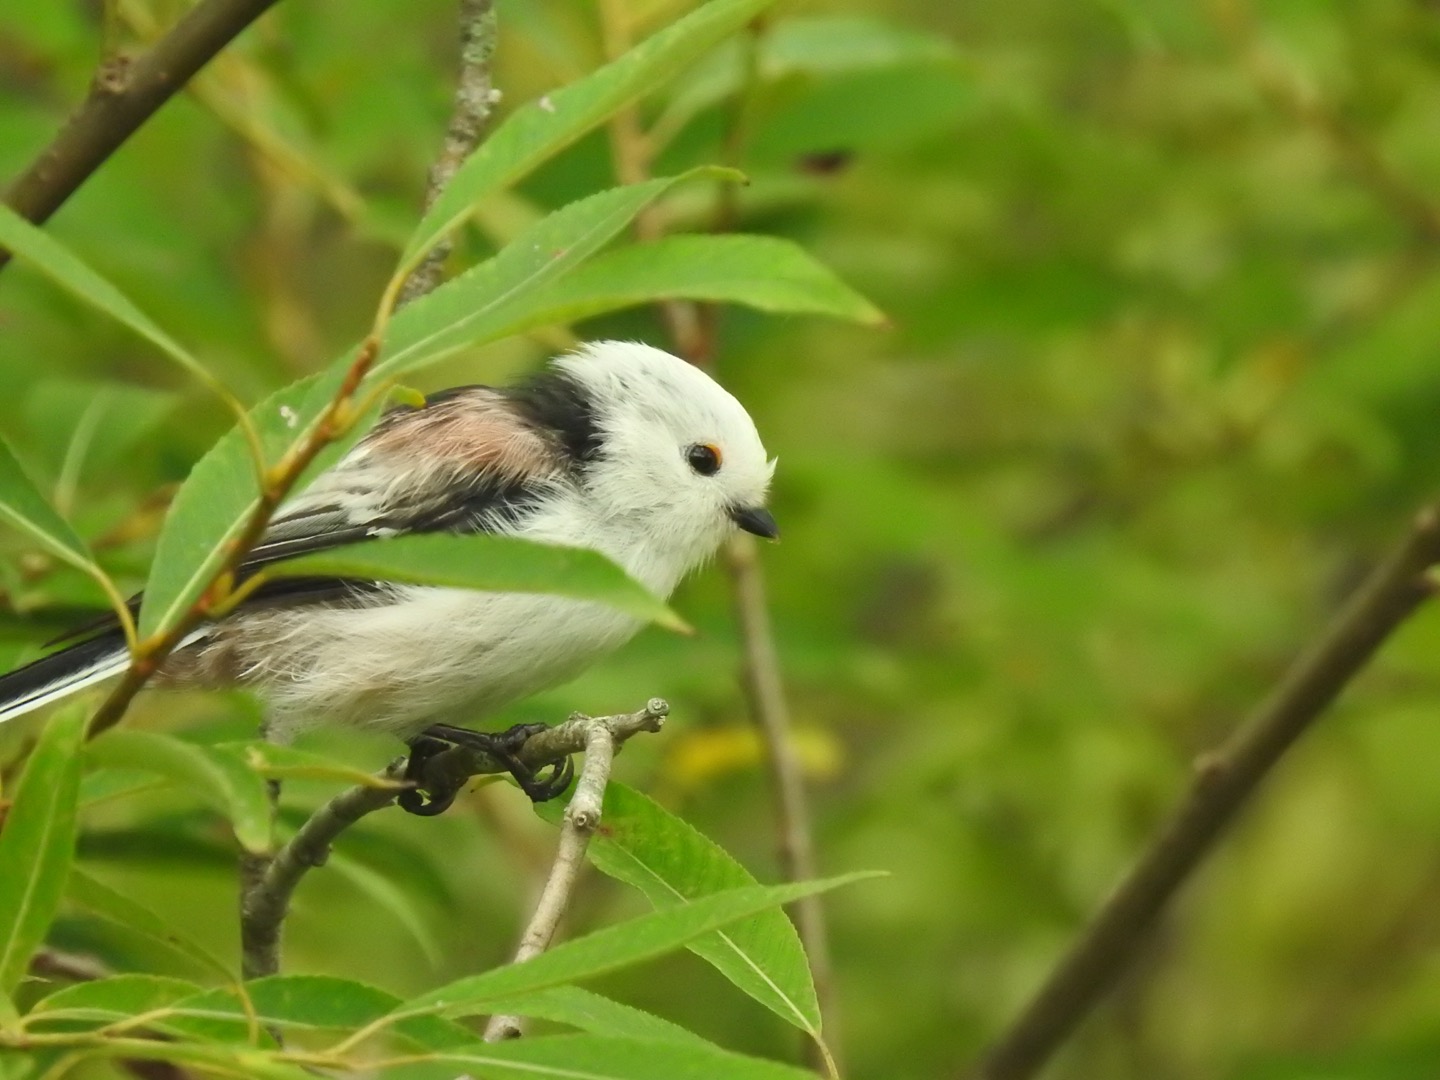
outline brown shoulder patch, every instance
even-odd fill
[[[421,409],[396,410],[366,440],[371,450],[380,454],[402,454],[437,463],[473,470],[491,471],[513,478],[548,475],[560,467],[559,452],[553,441],[524,421],[501,393],[486,387],[474,387],[446,393]]]

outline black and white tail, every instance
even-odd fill
[[[129,657],[124,638],[119,632],[110,632],[68,647],[0,677],[0,724],[119,674],[128,667]]]

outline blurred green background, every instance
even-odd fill
[[[780,459],[774,503],[786,540],[763,554],[825,872],[882,867],[892,875],[827,897],[849,1075],[900,1080],[956,1074],[1006,1023],[1184,789],[1192,762],[1255,703],[1440,480],[1440,6],[1429,0],[786,0],[768,24],[763,85],[749,110],[739,228],[796,238],[889,313],[887,331],[727,311],[718,366]],[[1177,1079],[1440,1076],[1440,612],[1424,610],[1288,760],[1165,920],[1142,962],[1060,1059],[1051,1076]],[[455,5],[387,0],[328,6],[290,0],[148,125],[55,217],[53,227],[248,400],[325,362],[363,333],[419,199],[450,108]],[[222,409],[135,340],[15,265],[0,278],[0,428],[128,588],[140,585],[166,491],[228,424]],[[300,892],[288,936],[287,968],[354,976],[409,994],[505,958],[547,863],[552,835],[512,789],[484,788],[434,822],[382,813],[358,828]],[[619,775],[664,801],[770,881],[778,876],[768,784],[737,679],[739,649],[723,573],[709,571],[676,598],[698,638],[649,631],[602,668],[515,711],[515,721],[631,709],[656,693],[671,700],[676,721],[623,755]],[[99,806],[88,816],[82,863],[203,939],[234,952],[232,852],[221,822],[176,793]],[[102,41],[100,5],[74,0],[11,0],[0,7],[0,178],[18,174],[83,94]],[[682,956],[612,979],[603,989],[741,1050],[789,1056],[793,1036],[693,957]],[[500,0],[502,110],[573,78],[603,59],[594,9],[572,0]],[[0,661],[18,660],[101,602],[89,586],[3,536]],[[610,146],[600,132],[485,209],[460,255],[484,253],[536,213],[611,182]],[[699,69],[645,111],[675,132],[657,168],[718,160],[726,122]],[[245,701],[148,696],[132,722],[228,739],[255,723]],[[503,379],[567,342],[559,330],[475,352],[426,373],[420,388]],[[572,927],[599,925],[645,905],[598,876],[588,884]],[[75,916],[59,937],[121,967],[158,962]],[[112,35],[140,43],[186,5],[120,0]],[[640,311],[574,327],[574,335],[665,339],[654,316]],[[318,736],[312,745],[373,768],[396,747]],[[687,3],[633,0],[640,30],[671,22]],[[703,204],[673,203],[676,228],[698,226]],[[289,806],[311,806],[327,789],[292,785]],[[28,720],[0,731],[8,748],[34,730]]]

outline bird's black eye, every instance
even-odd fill
[[[721,455],[719,450],[716,446],[709,444],[693,444],[686,451],[686,459],[692,469],[699,475],[708,477],[716,474],[721,466]]]

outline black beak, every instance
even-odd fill
[[[775,519],[766,508],[758,507],[736,507],[731,509],[730,517],[739,528],[754,535],[771,540],[778,540],[780,531]]]

